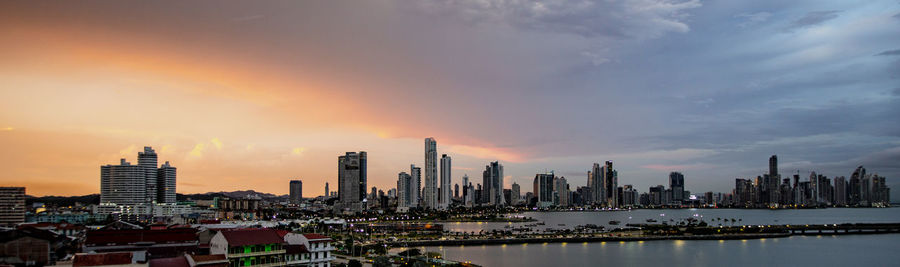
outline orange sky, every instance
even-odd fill
[[[422,138],[430,135],[429,125],[400,119],[389,111],[379,109],[385,99],[361,99],[340,88],[373,86],[328,76],[313,69],[283,71],[261,62],[208,47],[183,46],[132,33],[35,23],[4,27],[2,61],[0,65],[0,104],[4,107],[0,119],[0,147],[4,148],[0,156],[5,170],[0,176],[0,185],[26,186],[30,195],[79,195],[99,192],[99,165],[117,163],[121,156],[135,163],[137,152],[145,145],[154,147],[160,155],[160,162],[171,161],[178,169],[178,193],[250,189],[274,193],[287,193],[287,180],[300,178],[304,181],[304,194],[310,196],[322,194],[325,181],[336,183],[334,161],[345,151],[368,150],[371,185],[381,188],[393,187],[398,172],[407,170],[410,163],[422,165]],[[521,161],[522,157],[514,152],[487,146],[447,144],[462,141],[478,144],[478,140],[464,136],[437,135],[441,151],[459,157],[455,164],[461,169],[479,170],[488,160]],[[478,171],[468,171],[473,177]]]

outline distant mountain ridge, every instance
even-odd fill
[[[193,194],[176,194],[177,201],[194,200],[211,200],[217,197],[225,197],[237,199],[242,199],[247,198],[254,199],[258,199],[270,201],[283,201],[287,199],[289,195],[277,195],[269,193],[259,192],[252,190],[241,190],[228,192],[224,191]],[[36,202],[54,206],[73,206],[77,202],[83,205],[94,204],[98,204],[100,200],[100,194],[90,194],[81,196],[46,196],[38,197],[26,195],[26,205],[31,205]]]

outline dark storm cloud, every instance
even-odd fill
[[[887,50],[880,53],[876,54],[876,56],[895,56],[900,55],[900,49],[896,49],[892,50]]]
[[[837,10],[832,10],[828,11],[819,11],[809,12],[804,16],[798,19],[793,21],[787,28],[787,30],[791,30],[813,26],[818,25],[830,20],[834,19],[838,17],[841,11]]]

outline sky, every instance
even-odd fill
[[[667,185],[668,172],[679,171],[685,175],[685,188],[694,192],[731,192],[735,178],[753,178],[767,172],[769,155],[778,154],[781,174],[849,176],[857,165],[886,177],[890,188],[900,184],[900,1],[837,1],[809,0],[784,1],[644,0],[563,1],[472,0],[370,1],[5,1],[0,4],[0,171],[0,186],[26,186],[30,196],[98,194],[100,165],[117,164],[121,157],[133,163],[144,145],[156,148],[160,159],[178,167],[177,192],[188,193],[246,190],[287,194],[289,180],[302,179],[304,197],[323,195],[326,181],[336,190],[337,157],[348,151],[368,151],[369,187],[395,188],[398,173],[424,164],[424,137],[435,137],[439,153],[453,157],[452,182],[458,184],[465,173],[477,183],[484,166],[495,160],[504,165],[506,187],[515,181],[528,190],[535,174],[552,171],[568,180],[572,189],[586,184],[586,174],[594,162],[614,161],[620,185],[631,184],[643,191],[656,184]]]

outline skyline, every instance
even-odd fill
[[[500,160],[505,169],[504,188],[516,182],[529,185],[535,174],[551,168],[573,185],[584,185],[592,163],[615,162],[620,185],[629,184],[640,190],[666,182],[670,171],[685,174],[685,187],[693,192],[728,191],[736,178],[750,178],[767,173],[766,157],[779,154],[781,172],[848,177],[859,164],[887,178],[892,188],[900,172],[900,87],[896,86],[900,71],[900,5],[893,1],[811,1],[734,3],[718,1],[566,2],[534,5],[524,2],[422,2],[410,6],[391,1],[342,3],[330,1],[259,5],[237,2],[212,10],[198,3],[155,2],[138,4],[89,2],[42,4],[14,2],[0,4],[0,64],[0,168],[0,186],[26,186],[30,195],[81,195],[100,192],[98,166],[116,163],[122,157],[136,163],[135,154],[147,144],[178,168],[178,193],[198,193],[247,189],[286,195],[288,180],[303,180],[305,196],[320,195],[325,183],[338,184],[333,159],[347,151],[369,152],[369,187],[390,188],[409,164],[424,166],[422,139],[432,135],[440,144],[436,154],[453,156],[453,185],[465,175],[476,178],[487,163]]]

